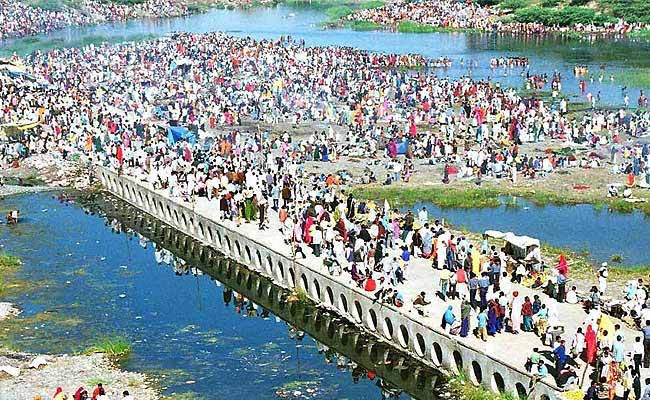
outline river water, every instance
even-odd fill
[[[650,265],[650,254],[643,243],[647,243],[650,236],[650,221],[640,212],[625,214],[608,211],[607,207],[596,208],[586,204],[571,206],[557,206],[553,205],[537,206],[523,199],[508,199],[498,208],[470,209],[442,209],[429,203],[418,203],[409,208],[416,213],[424,207],[433,218],[444,219],[454,225],[466,228],[475,232],[483,232],[487,230],[497,230],[530,236],[555,246],[567,248],[580,253],[587,253],[594,262],[610,262],[613,255],[621,255],[623,265]]]
[[[617,81],[627,69],[650,67],[650,43],[646,41],[634,41],[623,38],[604,41],[595,41],[550,37],[536,38],[507,35],[451,33],[406,34],[381,31],[357,32],[346,29],[323,30],[320,26],[327,18],[322,10],[302,7],[294,8],[280,5],[272,8],[258,8],[250,10],[213,10],[204,14],[165,20],[143,20],[81,28],[72,28],[37,37],[7,42],[0,49],[0,55],[6,55],[17,49],[37,49],[40,42],[55,41],[63,43],[75,43],[85,38],[101,36],[107,37],[114,36],[126,37],[144,34],[162,35],[175,31],[203,32],[222,31],[235,35],[250,36],[259,39],[276,39],[283,35],[305,40],[308,46],[347,46],[380,52],[403,53],[419,53],[431,57],[450,57],[454,63],[451,68],[438,70],[438,75],[454,77],[470,75],[476,78],[489,78],[515,88],[523,88],[522,68],[492,70],[489,66],[489,60],[494,57],[509,56],[529,57],[531,63],[530,72],[552,74],[555,70],[563,74],[563,92],[576,101],[586,101],[578,96],[578,80],[572,75],[575,64],[588,65],[591,71],[598,75],[601,64],[606,64],[603,83],[599,82],[597,76],[593,83],[588,83],[588,90],[594,94],[601,92],[602,102],[612,106],[622,104],[621,82]],[[639,89],[629,86],[629,93],[632,105],[638,97]],[[614,82],[610,81],[609,76],[614,75]]]
[[[19,275],[33,283],[31,291],[8,299],[25,308],[22,317],[29,329],[10,330],[4,339],[26,350],[50,352],[81,351],[100,336],[125,336],[135,348],[123,367],[156,375],[165,394],[192,392],[207,398],[277,398],[279,394],[288,394],[289,398],[382,398],[392,389],[406,392],[399,397],[433,398],[436,374],[426,368],[416,378],[402,371],[413,371],[408,358],[389,364],[378,362],[380,344],[348,327],[336,333],[324,322],[334,318],[312,309],[287,312],[278,302],[269,302],[229,278],[236,267],[215,256],[217,261],[196,262],[190,271],[182,265],[187,253],[166,245],[176,256],[157,246],[109,218],[88,212],[75,204],[61,204],[49,194],[33,194],[2,201],[3,208],[19,208],[26,219],[16,227],[0,227],[0,247],[22,258],[24,267]],[[592,71],[607,62],[607,74],[618,75],[624,68],[650,66],[650,48],[647,43],[622,40],[607,43],[556,39],[525,40],[511,36],[450,33],[400,34],[385,32],[353,32],[345,29],[323,30],[318,26],[326,18],[320,10],[279,7],[240,11],[215,10],[205,14],[162,21],[138,21],[62,31],[39,37],[5,43],[0,52],[5,54],[18,47],[52,41],[71,43],[94,36],[160,35],[174,31],[224,31],[232,34],[274,39],[286,34],[303,40],[310,46],[344,45],[376,51],[401,53],[416,52],[432,57],[451,57],[454,66],[438,73],[455,77],[471,73],[474,77],[494,79],[515,87],[522,86],[521,70],[494,71],[488,67],[489,58],[501,56],[529,56],[532,73],[562,72],[566,92],[575,95],[578,87],[571,70],[576,63],[591,65]],[[473,230],[500,229],[533,236],[552,244],[588,250],[595,260],[605,261],[613,254],[622,254],[626,264],[650,264],[650,255],[640,244],[650,236],[650,226],[640,214],[613,214],[587,206],[538,208],[523,202],[522,207],[478,210],[441,210],[426,204],[432,214]],[[620,83],[608,82],[590,84],[590,89],[612,105],[621,103]],[[138,232],[155,240],[156,221],[146,220]],[[123,208],[119,219],[128,225],[139,220],[135,211]],[[254,280],[250,287],[271,287],[269,282]],[[243,291],[250,300],[237,299],[232,289]],[[385,366],[403,363],[407,366],[396,371]],[[362,348],[374,348],[373,352],[364,353]],[[639,90],[631,90],[633,100]]]
[[[285,302],[268,300],[283,292],[263,278],[249,274],[246,269],[229,262],[186,237],[120,202],[110,199],[101,204],[111,217],[94,213],[75,204],[61,203],[50,194],[38,194],[11,198],[2,202],[2,209],[18,208],[25,217],[18,226],[0,226],[0,245],[3,250],[20,257],[24,264],[19,277],[31,282],[33,289],[5,300],[19,304],[24,311],[20,318],[27,326],[5,331],[0,339],[27,351],[44,352],[82,352],[99,337],[121,336],[133,344],[133,353],[122,367],[158,376],[164,395],[193,392],[196,398],[217,399],[235,398],[268,399],[279,398],[302,399],[362,398],[379,399],[385,394],[402,392],[397,385],[420,399],[433,399],[436,373],[391,350],[388,357],[392,364],[379,363],[388,347],[322,311],[309,307],[289,307]],[[242,293],[247,299],[237,298],[236,292]],[[411,398],[406,393],[394,398]]]

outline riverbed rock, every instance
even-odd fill
[[[32,369],[41,368],[39,367],[43,366],[47,365],[49,361],[49,357],[48,357],[44,355],[40,355],[35,358],[32,361],[29,365],[29,368]]]
[[[12,304],[10,303],[4,302],[0,302],[0,321],[4,320],[6,318],[20,314],[20,310]]]
[[[12,377],[18,377],[20,374],[20,369],[9,365],[4,365],[0,366],[0,373],[5,373],[11,376]]]

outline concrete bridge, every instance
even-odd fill
[[[132,212],[131,207],[123,208],[124,202],[119,203],[105,202],[98,205],[110,220],[118,220],[122,229],[128,228],[142,235],[152,242],[184,260],[191,266],[199,267],[201,271],[251,300],[293,326],[298,328],[330,349],[347,357],[363,368],[374,372],[391,386],[400,388],[415,398],[422,400],[432,400],[440,398],[436,384],[441,374],[387,343],[377,339],[363,329],[327,310],[307,304],[286,302],[283,288],[276,285],[269,279],[223,256],[220,252],[173,228],[154,217],[144,213],[137,215]]]
[[[228,221],[220,221],[208,204],[189,204],[168,197],[165,193],[153,189],[147,184],[117,173],[104,167],[98,166],[95,173],[106,189],[116,196],[156,218],[218,251],[227,257],[268,278],[275,284],[287,289],[302,288],[314,302],[337,313],[373,335],[431,367],[442,368],[452,373],[462,372],[476,384],[480,384],[496,393],[509,392],[516,396],[537,400],[549,400],[557,397],[559,388],[547,380],[537,383],[531,388],[532,376],[523,369],[523,363],[515,363],[507,359],[512,354],[516,354],[516,360],[524,359],[531,346],[517,348],[518,344],[512,344],[490,354],[472,343],[447,334],[438,325],[396,307],[373,302],[374,297],[349,283],[344,277],[330,276],[322,266],[317,264],[315,258],[309,258],[305,261],[294,259],[278,233],[272,229],[262,232],[250,224],[238,227]]]

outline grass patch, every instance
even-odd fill
[[[187,7],[189,13],[192,14],[199,14],[204,13],[210,10],[211,9],[211,5],[206,3],[192,3],[194,4],[189,4]]]
[[[381,0],[368,0],[370,1],[363,2],[359,7],[360,9],[364,9],[364,10],[377,8],[381,7],[385,5],[385,2]]]
[[[435,32],[435,27],[429,25],[421,24],[411,21],[402,21],[397,25],[397,30],[402,33],[430,33]]]
[[[618,264],[622,263],[624,258],[623,255],[619,254],[614,254],[610,257],[610,261],[614,263],[618,263]]]
[[[529,2],[526,0],[504,0],[500,2],[499,7],[502,9],[513,10],[517,10],[529,6]]]
[[[23,264],[18,257],[10,255],[6,253],[0,253],[0,271],[15,270]]]
[[[388,28],[384,25],[380,24],[370,21],[350,21],[345,23],[345,27],[355,31],[363,31],[384,30]]]
[[[100,339],[93,345],[87,349],[87,353],[103,353],[113,360],[120,361],[126,359],[130,355],[132,348],[129,342],[125,338],[119,337],[107,337]]]
[[[47,11],[61,11],[67,8],[81,9],[82,5],[79,0],[29,0],[24,3],[34,8],[38,8]]]
[[[650,88],[650,68],[626,68],[618,73],[616,76],[617,82],[619,84],[628,86],[633,87],[637,87]]]
[[[295,288],[289,295],[286,300],[287,302],[292,303],[296,303],[304,306],[308,305],[312,303],[306,292],[303,289],[299,288]]]
[[[577,24],[590,24],[601,25],[608,23],[615,22],[615,18],[590,8],[573,6],[566,7],[558,9],[533,6],[517,9],[514,14],[514,20],[523,23],[540,23],[549,26],[573,26]]]
[[[105,385],[107,386],[111,384],[112,380],[100,377],[96,377],[90,379],[86,381],[87,386],[93,388],[99,384]]]
[[[576,251],[569,248],[554,246],[547,243],[542,243],[541,246],[542,253],[547,259],[558,260],[560,255],[565,255],[570,262],[570,275],[579,279],[584,279],[595,280],[597,272],[599,267],[594,265],[590,259],[588,251]],[[618,265],[609,265],[609,280],[615,281],[644,278],[650,273],[650,265],[646,265],[628,266],[620,264]],[[614,254],[611,258],[611,262],[623,262],[623,256]]]
[[[425,24],[421,24],[411,21],[401,21],[397,26],[397,31],[403,33],[437,33],[435,32],[443,33],[466,32],[478,32],[474,29],[464,28],[440,27]]]
[[[638,38],[648,40],[650,40],[650,29],[641,29],[643,30],[634,31],[629,34],[630,37],[634,38]]]
[[[495,394],[483,386],[477,386],[473,384],[465,374],[462,372],[449,380],[449,388],[452,394],[456,394],[452,397],[457,397],[469,400],[513,400],[517,398],[510,392],[499,393],[501,394]]]
[[[10,282],[10,278],[15,274],[22,264],[19,258],[5,253],[0,253],[0,295],[6,295],[13,286]]]
[[[619,199],[593,195],[584,195],[577,193],[542,191],[537,191],[524,187],[511,187],[487,186],[477,187],[473,185],[460,187],[455,186],[447,187],[438,186],[432,187],[416,187],[397,185],[388,186],[372,185],[352,187],[351,192],[357,197],[372,200],[387,200],[394,205],[412,205],[422,202],[429,202],[442,208],[458,208],[462,209],[477,208],[494,208],[503,204],[499,197],[506,196],[514,196],[523,198],[540,207],[551,204],[559,206],[583,204],[596,204],[598,209],[607,206],[610,211],[625,213],[640,211],[650,218],[650,201],[633,203]]]
[[[376,199],[387,200],[395,205],[411,205],[420,202],[430,202],[442,208],[493,208],[498,207],[501,203],[499,199],[500,194],[498,190],[489,188],[483,188],[468,190],[444,187],[418,188],[409,188],[394,186],[367,186],[355,188],[352,192],[355,196],[368,199]]]
[[[40,177],[35,174],[32,174],[26,177],[7,177],[5,180],[6,183],[10,185],[23,186],[31,187],[36,186],[42,186],[47,183]]]
[[[337,19],[342,18],[348,15],[353,13],[353,9],[345,5],[342,5],[338,6],[334,6],[329,8],[325,10],[325,14],[332,19]]]

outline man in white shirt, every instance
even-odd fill
[[[418,216],[420,223],[422,226],[428,222],[428,213],[425,207],[424,207],[419,211]]]

